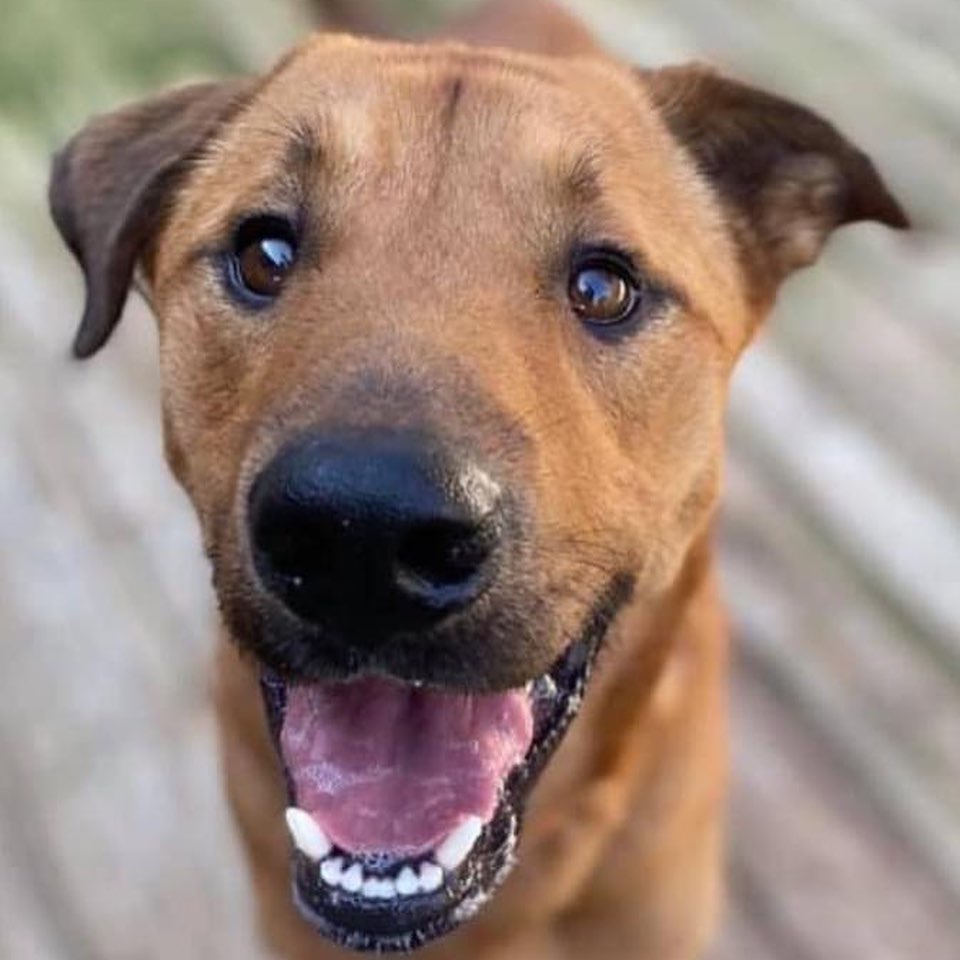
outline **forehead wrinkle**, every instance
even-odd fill
[[[448,136],[452,135],[452,130],[458,106],[462,98],[465,84],[464,78],[460,75],[455,75],[445,80],[446,98],[441,114],[441,126]]]
[[[319,35],[273,75],[266,86],[288,102],[316,104],[328,127],[325,139],[336,139],[342,158],[358,161],[386,160],[398,146],[395,137],[422,136],[431,128],[421,108],[432,100],[434,107],[427,112],[440,117],[439,130],[448,132],[461,113],[464,83],[478,95],[470,98],[474,108],[481,116],[494,106],[501,122],[532,110],[542,112],[544,96],[555,105],[562,89],[574,94],[562,70],[550,61],[450,43],[437,47],[369,41]],[[589,177],[574,178],[574,189],[589,190]],[[414,103],[413,118],[406,117],[409,99]],[[571,114],[570,106],[560,102],[560,114]],[[538,138],[544,133],[539,129],[531,132]],[[412,121],[412,129],[400,129]]]

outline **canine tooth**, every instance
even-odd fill
[[[358,863],[353,863],[347,870],[343,872],[340,878],[340,885],[345,890],[352,893],[359,892],[364,884],[362,866]]]
[[[399,895],[404,896],[408,896],[416,894],[420,889],[420,881],[417,875],[410,866],[404,866],[400,872],[395,882],[396,890]]]
[[[373,899],[390,899],[396,896],[396,890],[394,881],[388,878],[382,878],[370,877],[363,882],[362,889],[363,896]]]
[[[303,810],[295,807],[291,807],[286,810],[286,822],[295,846],[304,854],[314,860],[320,860],[327,856],[332,849],[332,845],[321,828],[310,814]]]
[[[442,885],[443,879],[443,872],[441,868],[432,862],[427,861],[423,863],[420,869],[420,886],[426,892],[431,892],[436,890]]]
[[[454,870],[461,864],[474,845],[482,830],[482,820],[476,816],[469,816],[457,827],[451,832],[435,851],[435,857],[438,863],[447,870]]]
[[[340,857],[332,857],[322,861],[320,868],[320,873],[323,880],[328,884],[332,886],[339,885],[343,876],[343,859]]]

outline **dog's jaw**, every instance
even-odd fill
[[[322,935],[349,949],[383,952],[411,950],[450,932],[475,914],[505,879],[513,865],[527,797],[580,708],[590,675],[612,622],[631,597],[632,580],[624,575],[611,581],[586,618],[577,637],[547,673],[529,682],[524,690],[514,692],[526,698],[533,718],[533,733],[523,756],[502,778],[494,811],[485,819],[468,815],[430,850],[408,855],[369,851],[354,854],[335,845],[317,822],[299,807],[295,779],[284,762],[289,803],[288,820],[293,838],[292,867],[293,899],[302,916]],[[287,685],[273,672],[262,670],[261,689],[274,741],[283,759],[282,733],[288,693]]]

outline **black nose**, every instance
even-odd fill
[[[409,434],[366,432],[334,436],[312,435],[285,449],[267,466],[254,483],[249,501],[249,521],[255,564],[262,582],[301,618],[362,636],[364,631],[395,632],[422,627],[468,605],[480,595],[492,576],[501,530],[502,499],[499,488],[489,475],[468,460],[451,456],[426,439]]]

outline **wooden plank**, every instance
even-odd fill
[[[33,466],[36,481],[61,518],[69,516],[90,541],[109,540],[112,552],[104,557],[104,572],[118,581],[122,605],[135,604],[158,650],[172,643],[203,647],[210,642],[212,604],[196,526],[184,497],[177,490],[161,456],[158,376],[153,322],[142,306],[133,302],[108,352],[85,366],[68,361],[65,351],[81,294],[74,276],[65,291],[76,292],[76,300],[60,290],[59,276],[42,256],[0,228],[0,297],[6,305],[4,340],[15,387],[11,387],[7,413],[23,454]],[[33,377],[16,378],[16,369],[32,369]]]
[[[891,30],[914,41],[925,48],[931,46],[939,49],[956,60],[960,60],[960,5],[940,0],[869,0],[869,6],[876,15],[884,17],[889,23]]]
[[[8,275],[16,256],[5,259],[1,290],[17,294],[4,300],[32,311],[4,317],[0,387],[0,497],[17,508],[0,514],[0,601],[4,610],[3,631],[14,638],[0,683],[0,727],[23,730],[2,761],[5,774],[16,768],[35,795],[27,810],[2,809],[3,819],[16,824],[29,817],[29,849],[23,872],[24,890],[41,875],[49,878],[45,922],[22,917],[11,937],[25,944],[39,922],[55,930],[57,917],[74,916],[82,933],[64,937],[70,958],[253,956],[244,873],[228,836],[206,703],[208,580],[187,506],[168,481],[159,453],[155,396],[138,403],[143,383],[107,363],[83,373],[67,365],[63,351],[43,349],[56,334],[29,326],[38,313],[51,320],[65,313],[46,293],[40,274]],[[177,527],[189,531],[190,551],[168,533]],[[203,704],[204,728],[190,721]]]
[[[728,473],[723,513],[723,574],[730,598],[754,634],[767,636],[772,644],[779,636],[784,667],[800,674],[828,678],[846,713],[845,725],[855,724],[882,738],[881,752],[894,754],[889,763],[901,771],[899,790],[930,796],[939,806],[932,837],[919,841],[941,847],[940,837],[960,836],[960,688],[954,678],[927,655],[905,624],[891,612],[814,530],[805,526],[778,495],[778,490],[735,456]]]
[[[819,960],[854,957],[889,960],[921,956],[935,960],[954,960],[959,933],[955,903],[944,897],[942,888],[889,829],[868,794],[851,781],[844,768],[832,762],[828,746],[799,721],[779,688],[767,686],[765,668],[753,658],[742,656],[733,698],[734,712],[733,735],[735,771],[732,826],[734,856],[754,895],[753,910],[756,920],[795,944],[780,956]]]
[[[175,957],[192,960],[220,957],[253,960],[262,954],[254,936],[248,879],[228,829],[219,781],[211,717],[206,713],[199,724],[193,720],[157,730],[152,740],[143,738],[93,758],[87,775],[49,804],[46,822],[48,852],[97,944],[97,960],[125,960],[132,956],[153,960]]]
[[[776,475],[784,495],[811,520],[832,531],[833,543],[900,608],[916,629],[954,670],[960,663],[960,520],[921,486],[895,458],[841,409],[817,392],[769,342],[755,344],[740,370],[731,397],[731,436]]]
[[[0,683],[0,730],[18,730],[17,736],[1,743],[0,821],[16,825],[23,852],[15,864],[25,893],[38,884],[44,891],[39,920],[20,915],[10,935],[20,944],[35,930],[70,928],[57,939],[67,943],[63,957],[86,958],[253,956],[243,869],[228,834],[206,696],[184,697],[184,687],[206,690],[206,657],[198,647],[188,659],[183,647],[154,645],[173,682],[158,684],[148,645],[136,643],[138,608],[125,607],[103,574],[111,543],[98,534],[71,536],[69,515],[42,501],[12,446],[14,435],[0,429],[0,495],[19,509],[3,514],[0,593],[8,655]],[[4,797],[17,784],[30,798],[14,804]],[[57,597],[43,599],[54,583]],[[205,706],[189,711],[190,700]]]
[[[777,960],[794,960],[788,952],[790,948],[765,936],[756,919],[747,909],[747,899],[740,890],[728,889],[726,902],[721,919],[721,928],[716,941],[707,952],[706,960],[751,960],[763,958],[777,958]]]
[[[840,562],[775,513],[786,514],[785,505],[740,468],[733,467],[726,513],[723,576],[741,630],[740,645],[747,668],[734,691],[735,712],[751,701],[757,684],[810,743],[808,760],[828,763],[834,783],[820,788],[825,798],[856,795],[877,835],[862,840],[875,856],[891,841],[901,851],[891,859],[891,890],[883,892],[869,876],[865,903],[850,902],[850,923],[877,922],[872,907],[915,881],[903,879],[908,862],[925,876],[924,883],[937,890],[937,916],[956,916],[960,895],[960,850],[956,798],[957,688],[922,660],[872,606]],[[762,913],[773,913],[777,928],[810,920],[805,949],[813,956],[857,956],[851,945],[842,948],[830,926],[820,924],[802,907],[790,922],[797,881],[776,877],[765,859],[779,860],[781,853],[761,850],[753,865],[751,850],[760,816],[778,817],[777,808],[788,802],[791,812],[803,804],[793,788],[781,787],[779,801],[769,791],[765,800],[755,785],[765,761],[753,727],[767,722],[735,723],[736,783],[733,821],[744,824],[733,840],[734,860],[751,885],[763,890],[776,882],[783,891],[760,910],[753,906],[753,921],[762,925]],[[822,825],[811,825],[803,843],[829,846],[831,838]],[[850,854],[821,850],[815,857],[837,856],[846,872],[853,868]],[[951,927],[947,940],[933,949],[936,956],[952,956],[946,946],[960,931]],[[800,769],[802,761],[787,755],[781,761]],[[941,921],[931,916],[921,923],[937,929]],[[801,824],[791,819],[790,831],[802,831]],[[778,839],[772,826],[769,842]],[[932,801],[938,792],[943,803]]]
[[[960,352],[954,357],[935,339],[927,335],[914,315],[900,316],[883,291],[864,288],[831,262],[796,278],[771,327],[772,338],[798,368],[798,374],[814,384],[873,436],[954,514],[960,513],[960,442],[950,443],[950,424],[960,424]]]
[[[640,8],[626,4],[621,0],[563,0],[564,4],[580,16],[609,48],[631,61],[646,66],[654,66],[691,60],[700,52],[696,41],[679,11],[668,10],[660,0],[653,0]]]
[[[0,956],[14,960],[95,960],[96,955],[83,919],[63,889],[47,851],[42,826],[36,817],[37,801],[28,772],[21,768],[14,753],[8,749],[11,738],[0,728],[0,768],[4,772],[0,782]]]
[[[841,234],[831,246],[829,259],[864,295],[878,298],[887,304],[891,313],[911,332],[930,340],[954,366],[960,362],[960,326],[957,322],[957,304],[960,292],[960,241],[941,232],[922,231],[911,234],[909,242],[898,242],[879,229],[865,232],[861,229],[862,242],[848,242],[854,231]],[[950,206],[944,201],[945,214],[960,219],[960,207]]]
[[[848,44],[870,58],[877,68],[877,75],[889,78],[896,84],[900,100],[936,117],[945,134],[960,140],[960,113],[957,109],[956,91],[960,88],[960,65],[954,56],[895,28],[882,13],[863,0],[774,0],[790,21],[808,23],[825,37]],[[940,3],[940,18],[955,27],[959,25],[956,17],[950,17],[948,5]]]

